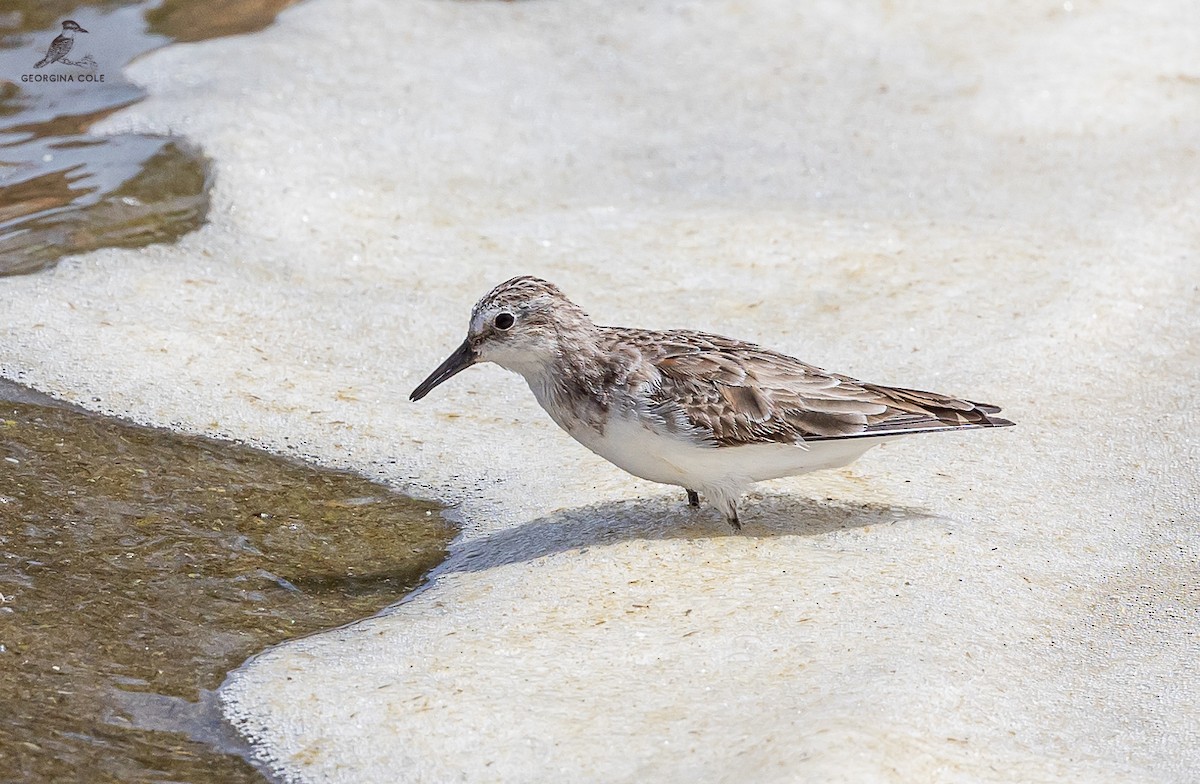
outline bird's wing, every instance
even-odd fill
[[[1009,421],[988,416],[999,408],[934,393],[869,384],[817,368],[794,358],[751,344],[704,333],[680,330],[664,332],[626,331],[660,376],[651,391],[652,402],[664,416],[682,418],[722,446],[772,441],[786,443],[924,431],[1008,425]]]
[[[46,59],[50,62],[55,62],[68,54],[73,47],[74,39],[64,35],[60,35],[53,40],[47,51]]]

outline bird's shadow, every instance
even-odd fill
[[[766,538],[784,536],[816,537],[844,530],[896,523],[900,520],[931,517],[933,513],[920,508],[871,503],[859,503],[799,498],[791,494],[768,494],[749,495],[742,503],[743,530],[735,532],[711,506],[692,508],[670,496],[602,503],[559,511],[518,526],[460,542],[446,561],[430,573],[430,578],[461,572],[477,572],[574,550],[601,547],[632,540],[702,539],[728,537]]]

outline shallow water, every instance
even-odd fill
[[[295,0],[226,0],[217,3],[185,0],[127,2],[51,3],[17,0],[0,12],[0,275],[32,272],[50,266],[62,257],[102,247],[137,247],[156,242],[170,242],[204,223],[212,177],[210,164],[200,150],[180,140],[147,134],[89,135],[92,124],[142,98],[142,91],[123,78],[121,68],[134,57],[174,41],[190,41],[257,30],[269,24],[279,10]],[[32,68],[69,15],[90,32],[77,34],[71,58],[92,57],[94,69],[55,64],[39,69]],[[67,76],[90,79],[84,82],[35,82],[28,79]]]
[[[72,409],[44,404],[37,394],[5,385],[0,411],[0,724],[0,779],[29,781],[214,782],[261,781],[240,740],[222,723],[213,693],[228,671],[268,645],[367,616],[397,600],[443,559],[451,531],[431,504],[412,501],[353,475],[314,468],[244,447],[142,427]]]

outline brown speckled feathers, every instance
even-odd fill
[[[749,343],[695,331],[675,330],[662,332],[600,326],[601,335],[611,354],[620,354],[619,347],[636,349],[660,373],[660,381],[650,396],[661,410],[681,414],[694,426],[711,433],[716,444],[728,446],[770,441],[782,443],[1011,425],[1010,421],[992,416],[999,408],[933,393],[870,384],[821,369],[791,357]]]

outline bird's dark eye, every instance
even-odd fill
[[[496,316],[494,323],[496,327],[501,330],[507,330],[511,328],[515,321],[513,314],[502,312]]]

